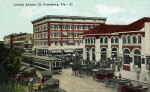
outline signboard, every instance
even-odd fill
[[[73,53],[75,51],[72,49],[64,49],[64,52],[67,53]]]
[[[60,49],[56,49],[51,51],[53,52],[51,53],[62,53],[62,50]]]

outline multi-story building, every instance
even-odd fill
[[[10,35],[6,36],[2,39],[4,39],[4,47],[6,48],[10,48]]]
[[[150,35],[149,37],[150,31],[150,18],[143,18],[128,25],[108,25],[104,24],[97,26],[94,28],[88,31],[83,33],[84,40],[83,42],[84,46],[83,51],[83,57],[84,59],[88,59],[92,61],[99,61],[100,59],[111,58],[115,58],[119,57],[121,61],[123,66],[122,69],[126,71],[131,71],[132,73],[136,72],[136,69],[140,69],[141,71],[141,77],[144,81],[145,75],[144,77],[142,76],[146,74],[146,69],[150,68]]]
[[[97,25],[104,24],[106,20],[106,18],[98,17],[90,17],[72,16],[60,16],[52,15],[48,15],[43,17],[42,17],[32,21],[33,26],[34,42],[34,49],[36,53],[38,49],[38,52],[45,54],[49,51],[56,53],[59,52],[57,53],[61,52],[61,50],[71,51],[77,49],[83,49],[83,37],[80,36],[83,32],[88,30],[92,28]]]
[[[31,49],[33,45],[33,34],[26,33],[22,33],[18,34],[14,33],[16,34],[12,34],[4,37],[4,46],[7,48],[17,48],[24,49],[22,48],[26,49],[30,49],[29,48]]]

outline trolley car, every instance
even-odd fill
[[[54,57],[40,56],[35,55],[27,53],[23,53],[22,56],[23,62],[29,63],[31,65],[37,68],[45,70],[51,70],[53,72],[61,72],[62,70],[62,60]]]

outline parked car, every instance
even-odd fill
[[[43,90],[50,89],[56,89],[57,88],[58,90],[59,86],[59,80],[57,79],[50,79],[46,81],[41,85],[43,86]]]
[[[99,80],[103,80],[106,79],[104,80],[108,79],[112,79],[114,76],[114,70],[110,68],[100,68],[98,69],[94,69],[92,70],[94,74],[93,73],[93,78]]]
[[[21,84],[26,85],[27,85],[28,82],[30,77],[36,77],[37,76],[36,71],[36,69],[31,67],[28,67],[24,69],[19,72],[16,76],[17,81]]]
[[[43,71],[41,72],[42,76],[41,83],[43,83],[47,80],[51,78],[52,78],[53,73],[51,72],[53,71]]]

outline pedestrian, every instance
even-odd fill
[[[93,80],[95,80],[95,75],[94,77],[95,73],[93,76]]]
[[[140,78],[140,69],[138,67],[137,72],[137,80],[141,79]]]
[[[123,78],[122,77],[120,72],[119,75],[119,79]]]

